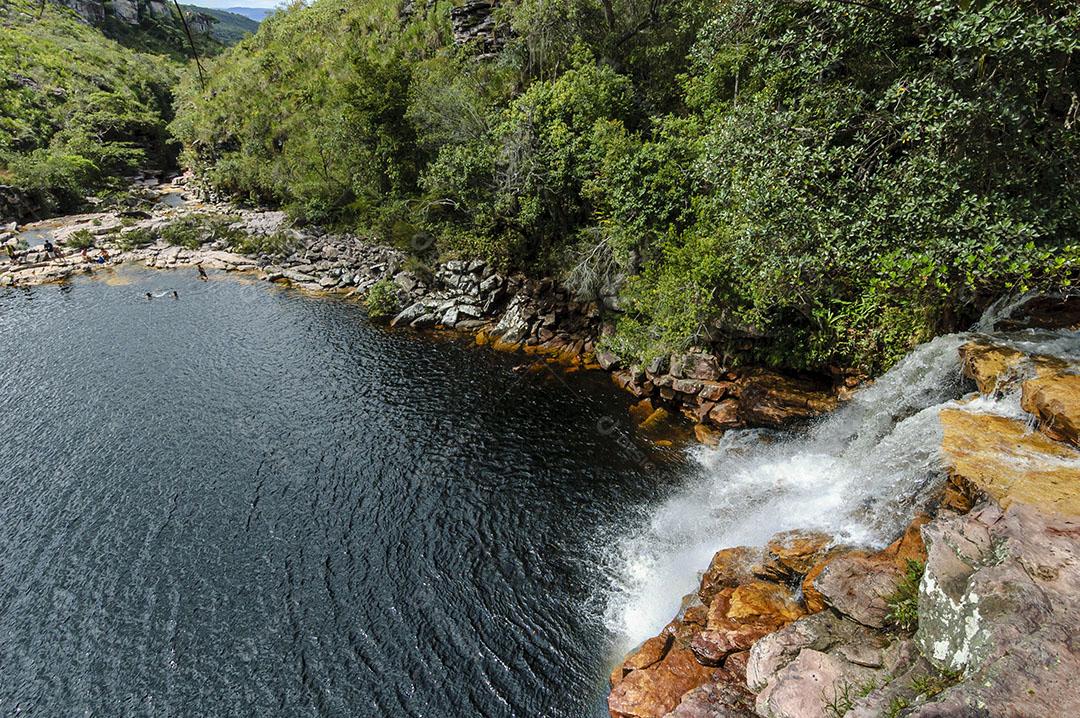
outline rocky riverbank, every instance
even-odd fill
[[[979,340],[961,348],[962,366],[978,392],[940,412],[942,480],[938,495],[887,548],[874,550],[849,545],[821,531],[788,531],[775,536],[764,546],[721,549],[673,621],[614,668],[609,705],[612,718],[700,718],[755,715],[783,718],[830,716],[1064,715],[1080,711],[1080,693],[1067,680],[1080,664],[1068,637],[1080,618],[1080,565],[1080,390],[1076,341],[1059,353],[1033,353],[1031,343]],[[861,379],[842,370],[828,376],[789,376],[758,368],[733,367],[703,349],[660,358],[644,366],[627,366],[603,348],[603,338],[613,331],[614,308],[609,296],[582,301],[551,280],[505,274],[481,261],[452,260],[432,266],[419,265],[408,253],[350,235],[290,226],[284,214],[203,202],[187,194],[182,183],[167,186],[150,207],[84,215],[4,230],[0,242],[47,234],[66,248],[59,258],[30,247],[13,263],[0,255],[0,286],[29,287],[136,261],[152,268],[241,272],[313,293],[340,293],[363,301],[380,285],[393,310],[386,316],[393,326],[466,332],[497,350],[520,352],[535,366],[604,370],[637,400],[631,413],[646,430],[681,416],[693,422],[699,440],[711,444],[726,430],[749,426],[775,427],[832,411]],[[1080,324],[1079,303],[1038,300],[1004,329]]]
[[[1080,714],[1080,691],[1070,679],[1080,671],[1080,653],[1071,637],[1080,617],[1080,455],[1077,450],[1080,415],[1080,340],[1074,332],[1040,344],[1038,335],[1026,334],[1019,340],[973,340],[960,348],[963,371],[979,390],[940,412],[942,470],[939,494],[889,547],[875,551],[843,545],[827,534],[795,531],[778,534],[764,547],[736,547],[717,551],[696,592],[684,598],[682,611],[658,634],[629,655],[613,672],[609,708],[613,718],[714,718],[744,716],[791,718],[899,716],[1035,716]],[[1072,302],[1030,323],[1046,325],[1054,318],[1076,329]],[[1058,352],[1036,352],[1035,346],[1058,348]]]
[[[725,430],[747,426],[779,426],[830,411],[857,383],[860,377],[839,371],[830,376],[788,375],[753,367],[735,367],[703,349],[657,359],[645,366],[628,366],[603,348],[603,337],[614,332],[614,296],[579,299],[554,280],[505,274],[481,261],[453,260],[426,266],[400,250],[372,243],[354,234],[332,234],[315,227],[293,228],[283,213],[241,208],[222,203],[204,202],[187,192],[184,179],[152,189],[156,198],[140,208],[72,216],[8,229],[0,235],[0,245],[25,236],[48,234],[65,250],[63,259],[30,247],[15,264],[0,254],[0,286],[28,287],[101,271],[120,263],[135,262],[162,269],[201,267],[208,270],[252,273],[265,280],[316,293],[340,293],[363,300],[377,283],[389,288],[394,310],[388,317],[393,326],[466,332],[497,350],[526,353],[532,362],[609,371],[614,382],[638,399],[632,414],[643,428],[654,428],[678,420],[690,420],[700,441],[713,444]]]

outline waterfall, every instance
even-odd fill
[[[882,547],[894,538],[941,483],[939,411],[961,397],[964,390],[958,351],[975,333],[959,333],[940,337],[913,350],[907,357],[831,415],[798,432],[746,430],[728,432],[717,447],[693,449],[697,467],[683,488],[649,508],[635,532],[617,542],[612,558],[613,587],[606,603],[606,623],[613,634],[622,638],[626,649],[659,631],[677,612],[681,596],[692,591],[716,549],[738,545],[761,546],[776,532],[792,529],[822,530],[833,535],[841,543]],[[999,339],[1029,352],[1033,348],[1080,360],[1078,333],[1030,330]],[[997,400],[980,398],[965,408],[1014,415],[1020,411],[1017,396]],[[992,328],[992,323],[980,322],[976,330]]]

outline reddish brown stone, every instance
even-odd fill
[[[647,669],[632,671],[613,688],[607,700],[611,718],[662,718],[677,706],[685,693],[708,682],[712,675],[712,671],[699,663],[689,649],[675,647],[657,664]]]

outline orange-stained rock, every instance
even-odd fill
[[[824,598],[814,585],[815,580],[825,568],[834,555],[827,555],[807,572],[801,583],[801,590],[804,604],[808,613],[815,613],[823,610],[826,606]]]
[[[1023,383],[1021,404],[1023,409],[1039,418],[1039,429],[1050,438],[1067,442],[1075,446],[1080,445],[1080,375],[1046,372]]]
[[[790,581],[806,574],[821,558],[832,541],[832,537],[825,533],[795,530],[778,533],[767,544],[768,556],[761,566],[755,569],[755,574],[774,581]]]
[[[672,644],[673,634],[666,629],[658,635],[644,641],[638,648],[633,651],[620,663],[616,665],[611,674],[611,685],[614,686],[622,680],[631,671],[643,669],[659,663],[667,653]]]
[[[484,346],[488,345],[491,341],[490,335],[484,330],[479,330],[475,336],[475,341],[476,345],[480,346]]]
[[[741,623],[772,623],[782,625],[794,620],[805,614],[795,597],[789,589],[779,584],[766,581],[756,580],[737,587],[732,593],[727,614],[728,618]]]
[[[702,576],[699,593],[702,600],[709,603],[714,595],[723,589],[734,587],[753,580],[752,568],[762,560],[764,553],[761,549],[746,547],[734,547],[720,550],[714,554],[709,567]]]
[[[633,421],[639,425],[645,422],[652,414],[656,409],[650,398],[644,398],[634,404],[629,408],[629,412]]]
[[[512,353],[518,351],[522,345],[520,342],[510,342],[498,337],[497,337],[490,341],[490,347],[497,351]]]
[[[987,342],[983,340],[977,340],[962,345],[959,350],[964,375],[974,380],[981,394],[986,395],[1004,393],[1026,376],[1059,371],[1066,366],[1062,360],[1051,357],[1038,355],[1028,355],[1016,349]]]
[[[716,446],[719,442],[723,432],[712,429],[705,425],[699,423],[694,426],[695,439],[701,444],[708,446]]]
[[[939,415],[944,430],[942,452],[948,472],[955,481],[967,483],[998,501],[1004,508],[1015,501],[1070,516],[1080,515],[1080,451],[1066,444],[1052,440],[1038,432],[1030,431],[1025,423],[1011,418],[946,408]]]
[[[670,420],[671,415],[665,408],[656,408],[646,419],[639,424],[639,428],[645,431],[656,431],[662,429],[664,424]]]
[[[700,664],[688,648],[673,647],[659,663],[645,670],[635,670],[626,675],[612,690],[608,698],[609,711],[612,718],[662,718],[677,706],[685,693],[710,681],[713,670]]]
[[[1013,381],[1020,367],[1024,364],[1026,357],[1022,352],[1011,348],[998,346],[981,341],[973,341],[962,345],[959,350],[964,375],[974,380],[980,393],[986,395],[993,394]]]
[[[921,528],[932,519],[928,514],[920,513],[910,522],[903,534],[887,547],[876,555],[882,558],[886,558],[901,570],[905,570],[909,561],[925,562],[927,553],[922,534]]]

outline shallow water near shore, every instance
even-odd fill
[[[625,399],[603,375],[566,377],[512,372],[521,358],[372,326],[354,302],[314,297],[217,274],[200,283],[193,271],[159,272],[124,268],[110,282],[89,280],[25,290],[0,290],[0,492],[0,715],[216,715],[603,716],[609,669],[622,643],[604,624],[608,555],[620,535],[680,484],[691,469],[676,451],[658,455],[629,434]],[[176,289],[180,299],[143,297]]]

